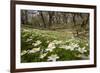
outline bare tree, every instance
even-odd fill
[[[52,25],[52,23],[54,12],[48,12],[49,17],[49,21],[48,23],[49,29]]]
[[[40,13],[44,26],[45,29],[47,27],[45,21],[42,11],[40,11]]]
[[[27,19],[28,15],[28,11],[26,10],[22,10],[21,13],[21,22],[22,20],[21,24],[27,24],[27,21],[28,17]]]

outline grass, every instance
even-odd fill
[[[21,30],[25,30],[33,33],[34,34],[40,35],[43,36],[50,38],[53,38],[63,40],[67,39],[72,38],[73,35],[72,32],[68,31],[67,33],[67,30],[59,30],[61,31],[57,30],[58,31],[54,30],[56,31],[52,30],[48,30],[34,29],[30,28],[26,28]]]

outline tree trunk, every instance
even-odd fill
[[[43,13],[41,11],[40,13],[44,26],[44,28],[46,28],[45,19],[44,21]]]

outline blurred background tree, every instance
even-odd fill
[[[21,23],[22,27],[27,27],[25,26],[32,28],[36,28],[46,30],[53,30],[57,31],[61,30],[64,31],[68,31],[73,34],[74,37],[87,38],[89,37],[89,13],[81,13],[65,12],[59,12],[49,11],[45,11],[29,10],[21,10]]]

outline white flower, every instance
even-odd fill
[[[21,52],[21,56],[27,53],[27,51],[25,50]]]
[[[86,47],[87,46],[90,44],[86,43]]]
[[[47,41],[48,44],[50,41]]]
[[[52,54],[52,55],[48,57],[48,61],[52,61],[55,62],[58,58],[59,60],[59,56],[57,56],[57,54]]]
[[[74,47],[72,46],[66,46],[66,48],[64,49],[68,50],[68,49],[72,51],[74,50]]]
[[[75,47],[79,47],[79,45],[74,43],[72,43],[67,47],[70,48],[71,51],[73,51]]]
[[[70,49],[70,46],[64,45],[62,45],[58,48],[63,48],[67,50]]]
[[[55,40],[51,41],[56,44],[61,44],[63,42],[61,41]]]
[[[69,48],[72,52],[74,49],[74,47],[72,46],[68,46],[68,50]]]
[[[46,53],[42,54],[40,56],[41,60],[42,59],[48,54]]]
[[[25,41],[28,42],[32,41],[32,38],[29,38]]]
[[[48,48],[55,48],[55,43],[51,43],[53,42],[49,43]]]
[[[66,48],[68,46],[66,45],[62,45],[58,48]]]
[[[29,32],[29,30],[25,29],[22,30],[25,32]]]
[[[50,42],[46,50],[47,51],[48,51],[52,52],[54,48],[56,48],[54,43],[51,42],[51,44]]]
[[[75,49],[75,47],[79,47],[79,45],[74,43],[69,44],[74,47]]]
[[[40,51],[40,47],[38,48],[33,48],[31,51],[30,49],[28,53],[35,53],[39,51]]]
[[[87,52],[88,51],[84,48],[86,47],[81,48],[79,47],[77,50],[81,53]]]
[[[41,44],[42,42],[38,40],[34,43],[32,43],[32,45],[37,46]]]
[[[47,48],[46,51],[48,51],[52,52],[54,48]]]
[[[75,47],[72,45],[61,45],[60,48],[64,48],[64,49],[73,51]]]

